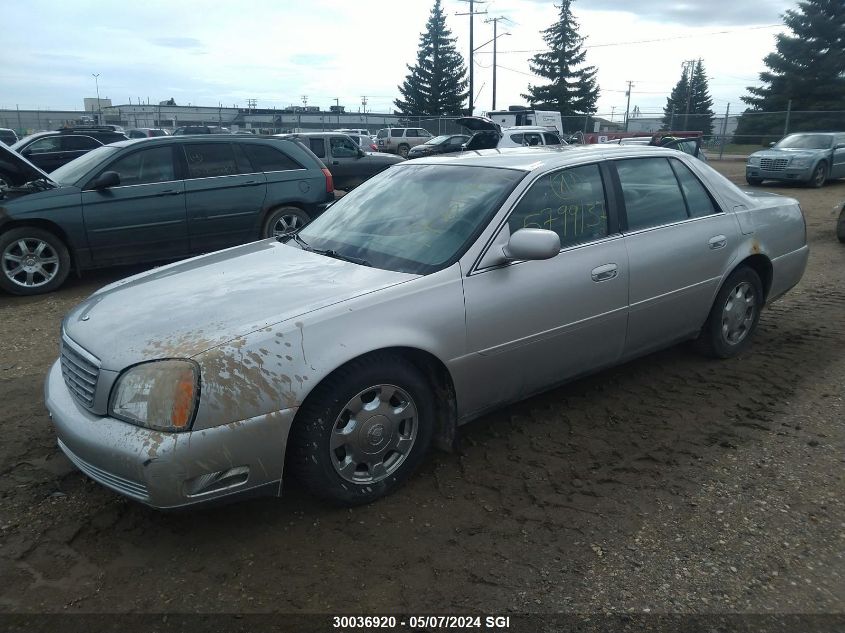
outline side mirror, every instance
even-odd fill
[[[512,234],[507,244],[503,247],[502,251],[506,259],[511,261],[518,260],[541,260],[550,259],[558,255],[561,247],[560,238],[556,232],[544,229],[525,228],[519,230]]]
[[[120,185],[120,177],[118,173],[114,171],[105,171],[91,183],[92,188],[97,189],[104,189]]]

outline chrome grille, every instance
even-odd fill
[[[788,159],[781,159],[761,158],[760,165],[761,169],[769,171],[781,171],[785,169],[788,163]]]
[[[86,352],[67,337],[63,335],[61,349],[61,365],[63,378],[67,387],[81,403],[89,407],[93,405],[97,382],[99,375],[99,363],[96,358]]]

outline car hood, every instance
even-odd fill
[[[20,186],[28,182],[39,179],[45,179],[50,182],[53,182],[46,173],[30,162],[20,154],[3,143],[0,143],[0,176],[9,184],[16,186]]]
[[[394,163],[403,162],[405,159],[401,156],[379,152],[365,152],[368,160],[392,164]]]
[[[239,336],[315,311],[333,304],[417,278],[413,275],[371,268],[319,255],[272,239],[256,242],[155,269],[106,286],[75,307],[65,318],[63,326],[68,336],[100,360],[103,368],[118,371],[133,363],[165,357],[191,357]]]
[[[481,117],[473,116],[471,117],[464,117],[456,119],[456,123],[474,132],[481,131],[490,131],[501,132],[501,126],[487,117]]]
[[[790,148],[778,149],[773,148],[753,153],[751,156],[759,158],[773,158],[771,159],[784,158],[814,157],[828,150],[824,150],[792,149]]]

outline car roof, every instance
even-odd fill
[[[539,168],[548,169],[608,158],[615,158],[651,156],[658,154],[681,156],[689,156],[676,150],[655,147],[591,144],[588,145],[542,146],[478,150],[446,155],[418,158],[411,162],[401,164],[396,167],[418,164],[440,164],[506,168],[527,171],[532,171]]]
[[[182,143],[187,140],[191,142],[247,142],[258,140],[274,141],[275,142],[289,140],[268,135],[255,135],[251,134],[247,135],[225,134],[187,134],[185,135],[149,137],[123,140],[112,143],[108,146],[121,148],[131,146],[139,143],[143,143],[147,146],[151,146],[157,144]]]

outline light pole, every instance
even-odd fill
[[[99,73],[91,73],[95,80],[95,84],[97,100],[98,118],[97,123],[98,125],[102,124],[102,116],[100,104],[100,99],[99,95],[98,82]]]

